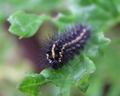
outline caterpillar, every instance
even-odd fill
[[[80,54],[80,50],[83,50],[87,39],[90,37],[90,31],[86,26],[78,25],[76,26],[75,27],[70,29],[69,31],[64,33],[64,34],[59,35],[59,32],[56,33],[58,34],[54,34],[51,38],[50,36],[51,40],[50,38],[46,43],[41,49],[42,54],[40,54],[41,60],[41,62],[45,64],[45,63],[49,64],[47,65],[52,68],[57,70],[63,66],[68,63],[69,60],[74,58],[74,54]]]

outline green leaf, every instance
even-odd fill
[[[57,70],[51,69],[49,68],[42,71],[39,75],[33,74],[28,74],[30,73],[24,74],[29,76],[27,77],[20,82],[18,86],[18,89],[23,92],[27,93],[31,93],[37,95],[35,94],[39,93],[38,88],[38,84],[40,87],[46,84],[51,83],[60,88],[60,92],[58,96],[69,96],[70,87],[71,85],[75,85],[83,76],[94,72],[95,71],[95,67],[93,63],[90,59],[85,56],[81,55],[83,56],[77,57],[79,56],[75,56],[75,59],[69,62],[70,63],[66,65],[62,68]],[[87,79],[89,78],[84,78],[84,80]],[[43,79],[45,78],[45,80]],[[39,82],[38,80],[39,78]],[[37,84],[36,82],[37,80]],[[44,78],[43,77],[44,75]]]
[[[86,47],[85,45],[86,49],[85,48],[86,53],[85,54],[90,57],[103,56],[104,55],[104,51],[109,45],[111,41],[110,39],[104,37],[104,36],[103,32],[99,32],[101,33],[95,33],[95,34],[91,36],[91,39],[88,43]]]
[[[31,14],[25,14],[24,12],[20,11],[12,15],[8,18],[8,21],[12,24],[9,29],[9,31],[13,34],[20,36],[20,38],[26,37],[30,37],[34,35],[37,31],[38,30],[40,25],[43,23],[44,19],[46,19],[48,18],[43,16],[39,17],[37,15]]]
[[[35,96],[38,96],[36,95],[40,94],[39,89],[39,85],[43,83],[45,80],[45,79],[41,74],[29,73],[24,74],[28,76],[22,80],[17,86],[17,88],[21,91],[25,93],[31,94]]]
[[[79,81],[77,85],[78,87],[81,91],[86,92],[89,86],[89,80],[88,79],[90,75],[89,74],[85,76],[81,79],[83,80],[80,80],[80,83]]]

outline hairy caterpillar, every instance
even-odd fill
[[[48,66],[53,68],[57,70],[58,69],[62,67],[63,65],[67,64],[67,63],[69,60],[74,58],[74,54],[80,54],[80,50],[84,49],[84,44],[85,46],[86,41],[90,36],[90,31],[86,26],[78,25],[71,29],[67,32],[63,34],[59,35],[57,34],[59,33],[55,34],[54,35],[50,40],[48,40],[47,44],[44,45],[41,50],[42,54],[40,53],[41,62],[45,64],[46,62],[48,65]]]

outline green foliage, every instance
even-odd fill
[[[110,40],[109,39],[104,37],[103,32],[107,30],[112,27],[119,22],[120,22],[120,2],[116,0],[111,0],[107,1],[103,0],[70,0],[68,1],[69,5],[66,9],[62,8],[62,10],[66,10],[63,12],[59,11],[63,13],[59,13],[54,19],[50,16],[46,15],[42,15],[40,16],[32,14],[27,14],[21,11],[15,13],[8,18],[9,22],[11,22],[10,31],[13,34],[20,36],[20,38],[24,38],[33,36],[44,21],[50,21],[54,23],[60,30],[65,28],[65,26],[80,22],[80,23],[85,24],[91,28],[92,35],[88,43],[85,47],[86,47],[84,51],[81,56],[76,56],[74,60],[71,61],[66,65],[62,68],[58,70],[50,69],[49,68],[44,70],[39,74],[27,73],[27,77],[21,81],[18,85],[18,89],[23,92],[36,96],[41,93],[39,92],[38,88],[46,84],[51,83],[60,88],[60,92],[57,96],[69,96],[70,88],[71,85],[76,85],[81,91],[86,92],[87,89],[89,85],[88,78],[90,73],[92,73],[95,69],[95,67],[93,63],[88,57],[94,57],[99,56],[104,54],[104,51],[109,44],[110,44]],[[49,2],[47,0],[41,5],[43,6],[44,4],[47,5],[47,9],[52,9],[51,8],[51,4],[54,6],[59,5],[60,1],[55,3],[54,2],[54,0],[50,1],[52,2],[49,6]],[[65,13],[67,8],[68,9],[67,12],[70,13],[69,15],[64,13]],[[62,4],[60,5],[65,5],[64,1],[60,3]],[[42,9],[45,10],[47,10],[46,9]]]
[[[77,83],[78,88],[82,91],[85,92],[86,92],[89,86],[89,80],[88,79],[90,75],[89,74],[85,76],[81,79],[83,80],[79,80],[81,81]]]
[[[103,32],[99,32],[101,33],[97,33],[93,35],[92,34],[91,40],[89,42],[89,46],[90,47],[86,46],[86,55],[90,57],[93,57],[100,56],[104,55],[104,51],[110,43],[110,39],[104,37]]]
[[[45,80],[45,78],[40,74],[28,73],[24,74],[28,77],[26,78],[22,81],[22,82],[18,84],[18,89],[26,93],[33,94],[34,95],[38,95],[39,93],[39,89],[38,91],[39,85],[41,85]]]
[[[20,11],[21,12],[18,12],[13,15],[8,19],[11,24],[12,22],[12,25],[9,30],[11,33],[22,37],[19,38],[27,37],[30,37],[34,35],[38,29],[39,27],[43,22],[44,17],[39,18],[39,17],[33,14],[30,15],[26,14],[25,13]]]
[[[20,90],[26,93],[32,94],[36,96],[37,96],[39,92],[38,90],[39,86],[42,86],[48,83],[51,83],[60,88],[60,92],[58,96],[69,96],[70,88],[71,85],[75,85],[76,83],[76,82],[80,81],[78,82],[80,83],[76,85],[80,90],[84,90],[84,93],[88,87],[83,84],[88,84],[88,82],[83,83],[84,80],[88,79],[88,76],[81,81],[78,80],[82,79],[82,77],[88,74],[93,72],[95,69],[95,67],[93,63],[90,59],[85,56],[79,56],[81,57],[75,56],[77,57],[62,68],[58,70],[51,69],[47,69],[43,70],[40,74],[27,73],[27,75],[28,77],[24,79],[19,83],[18,88]],[[84,85],[84,88],[83,86]]]
[[[120,73],[119,67],[120,69],[120,49],[119,51],[120,46],[119,46],[115,44],[111,44],[109,48],[107,48],[105,58],[101,57],[97,58],[94,59],[94,62],[96,65],[97,72],[96,70],[94,74],[92,74],[92,76],[90,78],[90,85],[88,89],[86,94],[88,95],[86,96],[104,96],[102,95],[109,96],[119,96],[120,94],[120,90],[119,92],[120,86],[120,76],[117,75]],[[106,93],[105,95],[104,92],[105,91],[104,88],[107,84],[108,85],[109,85],[108,89],[109,88]],[[111,34],[111,32],[108,33]],[[113,30],[112,31],[113,33]]]

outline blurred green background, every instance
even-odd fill
[[[30,96],[23,93],[18,90],[17,90],[16,86],[20,80],[24,78],[25,76],[21,73],[28,72],[40,72],[43,68],[39,68],[37,63],[38,55],[38,50],[41,43],[40,40],[40,35],[42,39],[43,33],[46,33],[53,30],[57,29],[55,25],[53,23],[49,22],[44,22],[37,32],[37,34],[30,38],[23,39],[19,40],[19,37],[16,36],[10,33],[9,33],[8,29],[10,25],[7,19],[10,15],[19,10],[23,10],[27,13],[32,13],[40,15],[43,13],[48,14],[52,17],[56,16],[56,14],[60,12],[66,14],[70,14],[67,10],[68,3],[67,0],[55,0],[57,1],[51,0],[0,0],[0,96]],[[95,73],[91,75],[89,79],[90,81],[90,85],[87,92],[85,93],[81,92],[74,86],[71,87],[71,96],[120,96],[120,44],[120,23],[112,28],[105,32],[105,36],[111,39],[111,45],[106,49],[106,53],[104,57],[102,57],[92,58],[94,63],[96,64],[96,69]],[[58,88],[52,85],[47,85],[39,89],[46,93],[45,96],[53,96],[57,94]],[[54,89],[55,93],[51,92],[51,89]],[[50,6],[49,8],[46,6]]]

